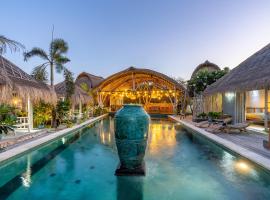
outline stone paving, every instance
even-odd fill
[[[269,170],[270,170],[270,150],[263,148],[263,140],[268,140],[268,135],[260,133],[256,133],[253,131],[248,130],[247,134],[243,132],[241,133],[237,132],[227,133],[211,133],[204,130],[207,128],[200,128],[196,127],[194,122],[187,118],[185,119],[181,119],[177,116],[170,116],[170,118],[176,121],[181,123],[184,127],[190,131],[198,133],[217,143],[228,148],[244,157],[253,161]]]

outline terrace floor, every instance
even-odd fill
[[[222,138],[242,147],[248,150],[258,154],[266,158],[270,159],[270,150],[264,148],[263,146],[263,142],[264,140],[268,140],[268,135],[264,133],[259,131],[257,133],[252,127],[250,130],[249,128],[247,133],[241,132],[243,133],[238,132],[224,133],[223,132],[217,133],[210,133],[212,134]],[[191,118],[186,117],[188,118],[182,119],[181,120],[190,124],[194,125],[197,123],[193,122],[192,122]],[[200,128],[204,130],[206,129],[204,128]]]

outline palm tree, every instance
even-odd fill
[[[32,77],[37,80],[42,82],[47,83],[48,81],[48,72],[46,71],[46,67],[42,67],[38,66],[34,68],[31,74]]]
[[[62,39],[53,39],[51,43],[50,44],[49,53],[45,53],[47,52],[42,49],[37,47],[32,48],[32,50],[28,52],[24,53],[24,58],[26,62],[29,58],[36,56],[41,58],[46,61],[33,70],[41,72],[49,66],[50,68],[50,79],[52,89],[54,86],[54,71],[56,68],[56,72],[60,73],[65,69],[64,64],[65,64],[70,61],[64,54],[66,54],[68,50],[68,44]]]
[[[18,50],[23,49],[26,47],[20,43],[14,40],[9,39],[2,35],[0,35],[0,55],[1,55],[6,52],[7,48],[8,48],[12,51],[20,51]]]

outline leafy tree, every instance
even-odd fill
[[[72,72],[65,68],[64,70],[64,74],[66,89],[66,99],[70,100],[71,96],[73,95],[75,90],[75,86],[73,74]]]
[[[200,94],[205,90],[207,86],[212,84],[229,72],[229,68],[223,68],[225,69],[211,72],[204,70],[206,71],[199,71],[196,75],[195,77],[188,81],[188,91],[190,96],[192,97],[196,94]]]
[[[41,58],[46,61],[40,65],[36,67],[34,71],[39,72],[41,72],[49,66],[50,68],[50,77],[51,87],[54,87],[54,70],[56,70],[56,72],[60,73],[64,70],[64,66],[67,62],[71,61],[64,55],[67,53],[68,49],[68,44],[62,39],[54,39],[50,44],[49,51],[48,53],[44,50],[40,48],[36,47],[32,48],[32,50],[24,53],[24,57],[25,61],[26,61],[32,57],[36,56]],[[44,79],[44,78],[45,77],[41,78]]]
[[[0,55],[6,52],[7,49],[10,49],[11,53],[13,51],[15,52],[25,48],[22,44],[14,40],[9,39],[2,35],[0,35]]]

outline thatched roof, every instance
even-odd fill
[[[93,101],[92,97],[88,94],[77,84],[75,84],[74,93],[71,98],[72,104],[77,105],[81,102],[83,104],[87,104]],[[55,85],[55,90],[59,98],[61,97],[65,97],[66,95],[66,85],[64,81]]]
[[[210,72],[220,70],[220,67],[219,69],[218,65],[215,64],[210,62],[207,60],[203,63],[202,63],[196,67],[192,74],[191,78],[193,78],[199,71],[206,70]]]
[[[51,103],[55,103],[57,99],[54,90],[50,88],[47,84],[40,82],[36,80],[21,69],[11,62],[0,55],[0,89],[1,93],[0,98],[0,102],[9,102],[11,99],[14,92],[17,96],[25,100],[29,96],[33,102],[37,102],[41,100]]]
[[[75,84],[81,85],[82,83],[86,83],[89,89],[95,88],[98,84],[104,80],[104,78],[102,77],[93,75],[89,73],[83,72],[79,74],[75,82],[77,83]]]
[[[170,89],[173,89],[175,86],[175,89],[179,90],[184,91],[186,90],[186,86],[183,84],[178,83],[178,82],[164,74],[148,69],[129,67],[129,68],[114,74],[103,80],[96,88],[96,90],[108,90],[112,91],[116,89],[118,87],[125,84],[130,84],[132,81],[132,77],[136,78],[136,83],[142,82],[145,81],[150,80]]]
[[[242,91],[256,90],[266,88],[270,88],[270,44],[269,44],[248,58],[233,69],[227,74],[211,85],[205,90],[205,94],[221,93],[225,92]]]

